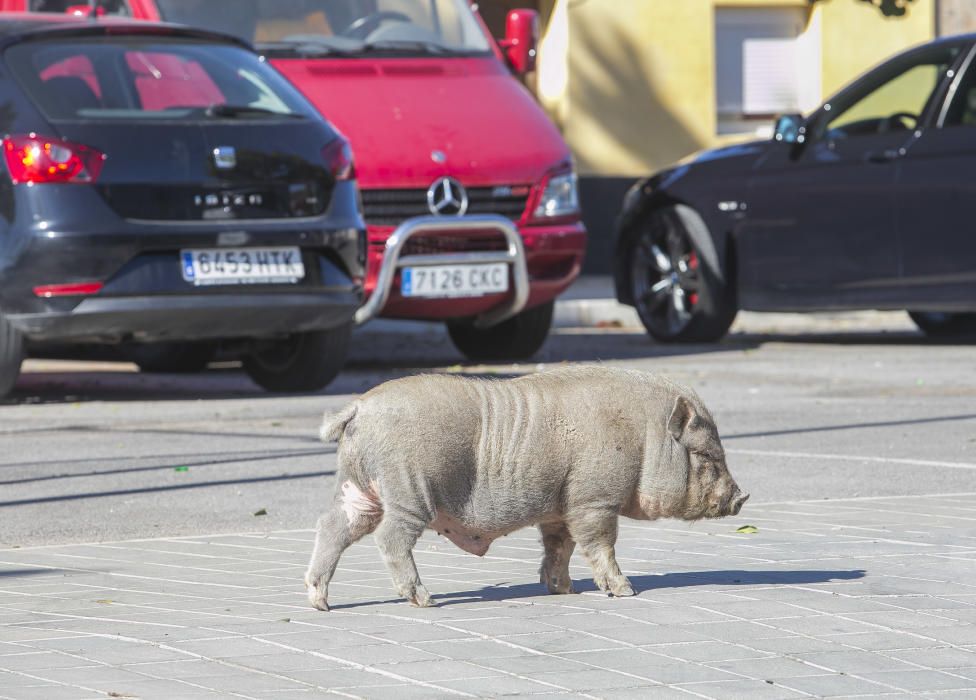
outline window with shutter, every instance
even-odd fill
[[[749,132],[770,128],[773,117],[778,114],[804,111],[819,100],[819,44],[806,25],[806,11],[801,7],[766,7],[762,8],[717,8],[715,14],[715,60],[717,124],[719,134]]]

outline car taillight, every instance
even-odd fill
[[[72,183],[90,183],[96,181],[106,158],[105,154],[87,146],[49,137],[31,134],[9,136],[3,140],[3,151],[13,184]]]
[[[350,144],[343,137],[338,137],[325,146],[322,150],[322,156],[330,172],[336,180],[352,180],[356,177],[353,153]]]

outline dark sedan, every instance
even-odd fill
[[[635,307],[651,336],[662,341],[711,341],[724,336],[739,308],[758,311],[806,311],[904,308],[926,334],[940,335],[976,333],[976,231],[973,226],[976,181],[970,169],[976,166],[976,34],[939,40],[902,53],[864,75],[809,116],[789,115],[778,119],[774,139],[705,152],[636,184],[626,196],[618,231],[615,266],[618,299]]]
[[[165,25],[23,15],[0,18],[0,122],[4,168],[0,176],[0,396],[13,388],[24,354],[50,352],[51,346],[115,345],[146,369],[188,370],[203,367],[220,345],[222,354],[240,357],[249,376],[266,389],[285,391],[315,390],[327,384],[343,366],[353,315],[361,301],[364,232],[349,145],[295,89],[243,43],[217,34]]]

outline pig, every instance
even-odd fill
[[[464,551],[483,557],[494,540],[525,526],[538,525],[544,550],[539,578],[552,594],[573,593],[568,564],[577,543],[589,564],[597,587],[613,596],[632,596],[635,592],[614,558],[619,516],[642,520],[669,518],[692,520],[738,514],[746,498],[729,473],[715,422],[695,392],[667,378],[645,372],[599,366],[573,366],[511,379],[480,379],[446,375],[420,375],[389,381],[373,389],[324,422],[320,435],[324,441],[339,440],[337,486],[331,507],[318,521],[314,547],[305,580],[309,600],[317,609],[328,610],[328,586],[343,550],[372,532],[399,595],[420,608],[431,605],[431,597],[418,575],[411,550],[426,528],[436,530]]]

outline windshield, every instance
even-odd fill
[[[312,108],[292,86],[256,55],[238,46],[149,36],[118,37],[23,42],[8,49],[5,56],[14,75],[48,118],[53,120],[126,119],[189,119],[193,120],[290,118],[315,115]]]
[[[490,51],[490,45],[466,0],[233,0],[155,0],[163,20],[231,33],[263,48],[282,50],[292,49],[305,54],[323,53],[354,54],[370,51],[384,51],[414,53],[482,53]]]

